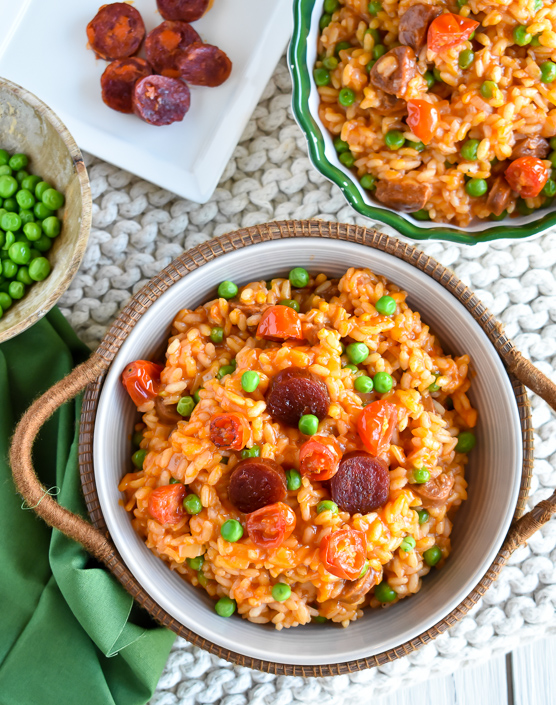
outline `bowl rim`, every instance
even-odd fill
[[[326,156],[326,137],[310,109],[310,96],[314,83],[307,61],[308,40],[314,30],[315,6],[323,0],[294,0],[293,5],[294,24],[292,37],[288,49],[288,65],[293,84],[292,99],[292,109],[293,115],[304,135],[307,143],[309,156],[314,167],[322,174],[340,188],[348,203],[362,216],[385,223],[405,236],[417,241],[440,240],[469,245],[499,240],[523,239],[539,235],[556,224],[556,211],[546,211],[542,217],[520,225],[498,224],[485,222],[482,230],[466,232],[462,229],[445,224],[436,226],[422,225],[414,219],[410,221],[398,213],[376,204],[369,205],[365,200],[369,198],[351,171],[337,161],[336,165]]]
[[[310,221],[298,223],[276,223],[244,229],[203,244],[185,253],[158,275],[135,296],[110,329],[100,346],[99,353],[109,365],[139,318],[161,294],[179,278],[217,257],[247,245],[283,237],[315,236],[327,237],[365,244],[404,260],[426,273],[455,295],[480,325],[501,357],[501,350],[509,351],[514,347],[502,333],[499,324],[478,300],[453,274],[429,257],[402,242],[377,232],[346,225]],[[123,563],[111,569],[132,595],[159,621],[194,643],[222,657],[239,664],[262,670],[290,675],[334,675],[385,663],[414,650],[445,630],[470,609],[492,580],[489,574],[503,565],[500,561],[501,549],[491,567],[472,591],[454,610],[426,632],[403,645],[373,656],[336,664],[319,666],[278,663],[245,656],[213,643],[180,624],[149,596],[128,571]],[[80,472],[86,501],[93,524],[104,532],[108,531],[97,495],[92,458],[94,425],[100,391],[107,372],[103,372],[87,389],[82,410],[79,450]],[[523,474],[515,515],[519,516],[524,509],[532,470],[532,436],[529,406],[524,386],[510,379],[519,410],[523,445]]]
[[[71,157],[79,182],[81,201],[81,220],[78,237],[64,278],[53,292],[33,313],[23,320],[4,330],[0,330],[0,343],[10,339],[26,330],[50,311],[67,289],[77,272],[85,253],[92,220],[92,198],[89,180],[82,154],[70,132],[54,111],[35,95],[21,86],[0,76],[0,88],[6,88],[29,105],[38,113],[48,120],[62,139]]]

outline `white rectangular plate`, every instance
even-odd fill
[[[191,86],[191,107],[183,122],[161,127],[151,126],[132,115],[121,114],[108,108],[101,99],[100,78],[107,64],[87,49],[86,27],[103,3],[99,0],[20,0],[20,2],[0,2],[0,75],[25,87],[49,105],[65,123],[81,148],[101,158],[181,196],[202,203],[210,198],[257,103],[283,51],[291,32],[292,18],[291,0],[215,0],[212,9],[193,25],[204,41],[218,46],[227,53],[233,64],[232,74],[226,83],[216,88]],[[142,15],[148,33],[163,20],[156,8],[156,0],[135,0],[133,5]]]

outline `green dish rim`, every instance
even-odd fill
[[[470,233],[448,226],[442,226],[433,228],[415,225],[396,213],[364,202],[361,188],[353,176],[351,180],[339,166],[331,163],[325,153],[325,139],[309,108],[309,97],[312,87],[312,74],[307,67],[307,53],[308,39],[311,29],[311,19],[316,2],[323,0],[293,0],[294,24],[293,33],[288,52],[288,62],[293,84],[293,95],[292,108],[294,116],[307,139],[309,155],[314,167],[340,188],[349,204],[361,215],[387,224],[403,235],[414,240],[443,240],[469,245],[501,239],[522,239],[540,234],[556,224],[556,210],[546,212],[540,219],[525,224],[512,226],[502,225],[486,225],[484,230]]]

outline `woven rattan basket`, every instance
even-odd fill
[[[533,458],[533,435],[526,386],[546,400],[552,408],[556,408],[556,387],[516,350],[504,334],[499,324],[472,292],[447,269],[431,258],[409,245],[376,231],[356,226],[316,221],[287,221],[266,224],[240,230],[204,243],[180,256],[136,294],[111,327],[97,350],[88,361],[80,366],[37,401],[23,417],[16,430],[12,444],[11,461],[15,481],[20,493],[43,519],[80,543],[107,566],[130,594],[158,621],[197,646],[236,664],[282,675],[327,676],[343,674],[381,665],[408,654],[426,644],[462,619],[496,579],[514,550],[526,541],[556,511],[556,492],[522,517],[531,481]],[[264,241],[308,236],[334,239],[357,243],[385,252],[414,266],[438,282],[461,302],[485,332],[507,368],[519,409],[523,446],[523,467],[521,488],[512,525],[501,548],[486,574],[462,602],[443,619],[425,632],[398,647],[370,657],[331,665],[291,665],[252,658],[223,648],[199,636],[179,623],[149,596],[129,571],[110,540],[96,492],[92,453],[95,416],[102,384],[113,359],[134,326],[147,309],[175,282],[206,263],[229,252]],[[55,410],[87,386],[81,416],[79,458],[82,485],[92,524],[66,510],[47,494],[35,475],[31,461],[31,449],[38,430]]]

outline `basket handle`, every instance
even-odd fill
[[[33,467],[32,458],[32,450],[35,439],[41,427],[59,407],[76,396],[89,383],[93,381],[107,368],[108,363],[95,352],[88,360],[77,367],[34,402],[18,423],[13,436],[10,449],[10,463],[16,488],[27,504],[31,508],[47,523],[81,544],[100,561],[107,564],[114,556],[114,548],[109,540],[89,522],[63,507],[51,496],[39,480]]]

